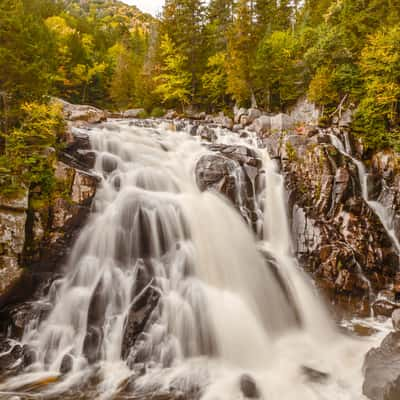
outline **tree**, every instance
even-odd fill
[[[160,34],[163,38],[166,34],[174,45],[185,58],[186,62],[183,68],[187,70],[191,77],[191,97],[192,102],[196,100],[192,97],[199,92],[202,72],[206,61],[207,46],[204,29],[205,23],[205,13],[204,0],[167,0],[164,7],[162,18],[160,24]]]
[[[259,45],[255,66],[257,96],[262,104],[268,109],[281,109],[297,99],[303,92],[304,81],[302,78],[302,67],[298,59],[298,44],[296,38],[288,31],[276,31],[270,35],[266,35]]]
[[[215,54],[209,58],[207,65],[207,69],[202,78],[203,88],[205,91],[208,102],[214,107],[225,106],[226,101],[225,101],[227,90],[226,56],[226,53],[221,51]]]
[[[398,125],[399,121],[400,87],[400,26],[395,26],[389,29],[385,28],[370,36],[369,40],[362,52],[360,62],[360,66],[365,85],[365,95],[360,104],[356,117],[356,126],[366,142],[371,147],[378,147],[390,145],[394,146],[400,150],[400,131]]]
[[[249,6],[247,0],[239,0],[236,6],[235,14],[235,18],[228,34],[227,65],[227,93],[231,95],[234,101],[241,105],[249,105],[252,98],[253,91],[251,81],[251,69],[252,55],[254,50],[254,46],[252,22],[252,14]]]
[[[191,75],[185,68],[187,61],[187,56],[181,54],[171,39],[168,35],[164,35],[161,42],[161,53],[163,57],[163,64],[161,67],[161,74],[155,77],[156,82],[158,85],[155,91],[155,93],[160,95],[163,103],[172,104],[179,103],[183,110],[185,105],[189,104],[190,97]]]

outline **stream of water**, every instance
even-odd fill
[[[351,155],[351,147],[346,134],[346,142],[344,146],[343,143],[335,134],[329,134],[332,145],[336,147],[339,152],[351,159],[354,164],[357,168],[362,191],[362,197],[369,206],[376,214],[391,240],[398,254],[400,254],[400,242],[396,235],[393,224],[393,219],[389,209],[379,202],[369,199],[368,186],[368,173],[362,161],[357,159]]]
[[[169,393],[172,399],[177,393],[205,400],[229,400],[243,398],[243,381],[253,382],[261,399],[272,400],[360,400],[362,379],[361,365],[366,351],[381,338],[382,334],[363,339],[344,336],[337,331],[316,291],[293,257],[288,222],[283,178],[265,149],[256,147],[256,140],[219,130],[217,142],[243,145],[255,149],[263,164],[264,190],[258,197],[264,211],[262,222],[262,241],[258,240],[228,200],[213,192],[199,192],[194,172],[197,161],[210,152],[199,140],[184,132],[170,131],[165,123],[151,129],[135,126],[126,121],[118,121],[88,130],[92,146],[97,155],[95,170],[103,180],[96,196],[92,216],[75,245],[63,277],[54,282],[47,298],[41,300],[51,306],[51,313],[43,320],[34,320],[26,329],[21,342],[36,353],[35,362],[18,375],[0,383],[0,399],[78,399],[145,398],[152,393]],[[150,292],[159,299],[135,344],[123,353],[128,317],[145,294]],[[277,272],[268,267],[264,254],[274,261]],[[67,363],[68,371],[61,372]]]

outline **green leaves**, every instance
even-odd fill
[[[360,62],[360,67],[365,86],[365,95],[361,101],[356,117],[356,129],[370,147],[375,148],[379,148],[387,146],[393,146],[400,151],[399,121],[400,117],[399,113],[400,95],[400,26],[395,26],[389,29],[384,28],[369,37],[369,41],[362,51]]]
[[[163,58],[163,62],[161,66],[161,73],[154,79],[158,85],[154,92],[160,95],[163,103],[168,103],[173,104],[175,101],[181,104],[182,108],[187,104],[189,104],[190,94],[191,74],[184,69],[187,62],[187,57],[179,52],[179,51],[168,35],[164,35],[161,42],[161,54]]]

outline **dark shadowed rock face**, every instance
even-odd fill
[[[400,238],[400,168],[399,155],[391,151],[382,151],[373,156],[371,162],[371,194],[372,199],[379,201],[387,210],[391,220],[391,224],[393,227],[397,237]]]
[[[209,148],[213,153],[205,155],[199,160],[196,166],[196,180],[200,190],[213,190],[224,195],[232,202],[249,225],[257,232],[257,222],[261,217],[261,212],[257,201],[257,197],[262,187],[261,170],[262,164],[261,160],[254,151],[244,146],[210,145]]]
[[[329,143],[329,136],[322,134],[312,136],[298,135],[280,136],[274,134],[263,140],[272,156],[280,160],[289,196],[289,207],[291,211],[291,222],[296,254],[306,269],[311,271],[321,286],[342,293],[349,293],[353,295],[368,293],[371,287],[378,290],[393,282],[398,265],[398,257],[389,237],[378,218],[363,199],[357,168],[350,159],[344,156]]]

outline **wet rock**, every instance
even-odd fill
[[[139,336],[144,330],[146,325],[158,303],[160,297],[159,293],[152,288],[150,286],[140,297],[131,309],[128,315],[123,336],[122,349],[122,356],[125,360],[129,355],[130,351],[134,348],[136,342]]]
[[[240,389],[244,397],[252,399],[255,399],[260,398],[260,393],[255,380],[254,379],[254,378],[247,374],[243,374],[240,378]]]
[[[379,347],[370,350],[365,357],[363,369],[364,373],[363,394],[372,400],[393,400],[397,398],[392,396],[399,391],[400,363],[400,332],[393,332],[386,336]]]
[[[60,373],[62,374],[66,374],[70,372],[72,370],[73,366],[73,359],[71,355],[69,354],[67,354],[63,357],[60,368]]]
[[[233,131],[233,132],[237,133],[241,131],[242,130],[242,126],[239,124],[235,124],[232,129]]]
[[[327,381],[329,378],[329,374],[325,372],[323,372],[307,366],[302,366],[301,369],[302,374],[309,380],[312,382],[322,383]]]
[[[331,144],[319,142],[304,135],[295,135],[291,134],[272,139],[273,135],[264,140],[271,155],[279,158],[285,178],[285,182],[289,195],[289,205],[292,215],[292,228],[297,256],[303,266],[312,273],[321,287],[328,287],[338,293],[347,293],[360,297],[372,290],[380,290],[386,285],[392,283],[396,271],[397,255],[384,228],[375,214],[366,204],[362,197],[361,188],[357,168],[349,158],[343,156]]]
[[[72,189],[71,198],[74,203],[81,205],[90,204],[96,192],[96,189],[99,182],[99,178],[91,174],[82,171],[76,170],[74,180],[72,185]]]
[[[197,134],[197,130],[198,132],[199,125],[193,125],[190,129],[189,133],[190,133],[191,136],[196,136]]]
[[[375,301],[372,306],[375,315],[382,315],[390,318],[393,314],[394,312],[400,308],[400,304],[395,303],[386,299],[382,299]]]
[[[77,129],[71,126],[68,131],[67,144],[66,148],[59,154],[59,160],[71,167],[80,169],[85,170],[90,170],[94,167],[95,159],[95,154],[91,150],[90,140],[87,132]]]
[[[200,190],[214,190],[224,195],[233,203],[249,225],[256,229],[258,215],[261,215],[255,196],[259,189],[262,162],[253,151],[243,146],[212,145],[208,148],[217,154],[206,154],[197,162],[195,170],[196,180]]]
[[[197,134],[202,138],[200,139],[205,140],[211,142],[215,141],[217,137],[213,129],[207,126],[203,125],[202,125],[198,127]]]
[[[2,372],[8,370],[14,369],[19,361],[23,355],[23,349],[21,345],[17,344],[11,345],[10,343],[10,347],[8,351],[4,354],[0,355],[0,372]]]

